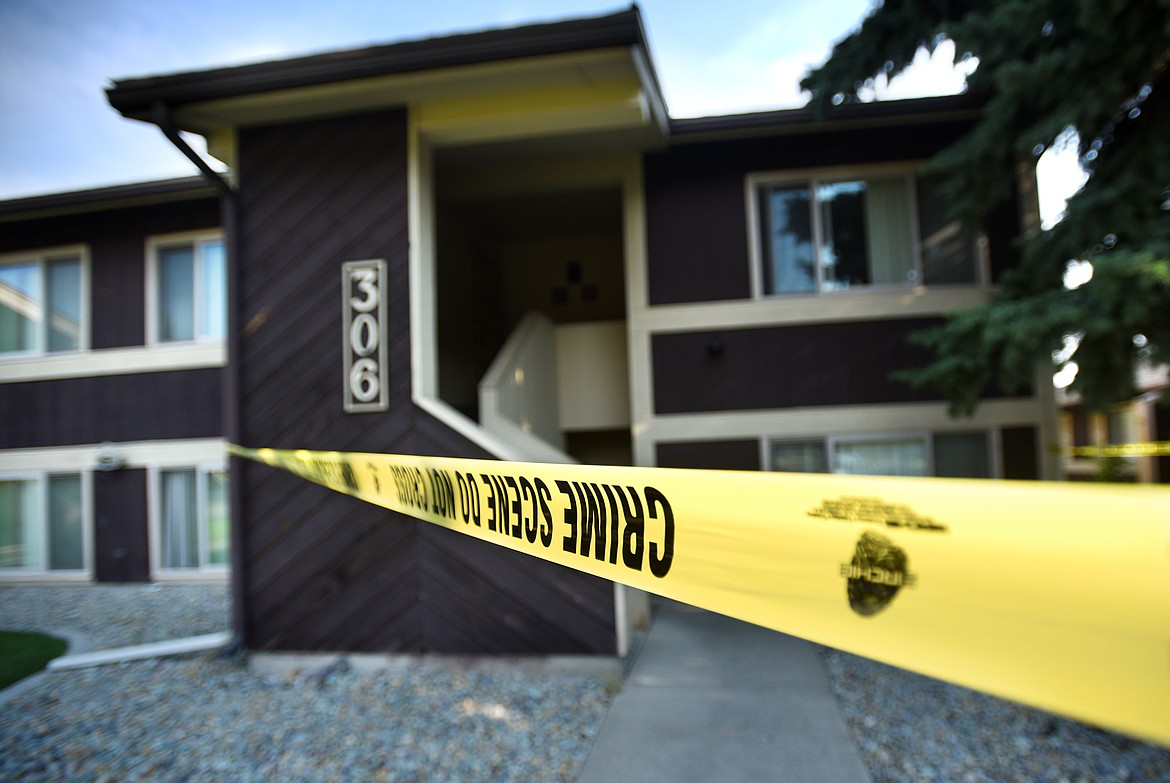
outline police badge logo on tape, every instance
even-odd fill
[[[874,532],[866,531],[860,537],[850,563],[840,565],[840,574],[847,579],[847,595],[850,607],[856,614],[866,617],[874,616],[889,606],[901,588],[914,586],[918,578],[908,570],[908,559],[904,551],[887,538]]]

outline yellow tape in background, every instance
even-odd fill
[[[1068,453],[1074,456],[1103,457],[1135,457],[1170,456],[1170,441],[1160,441],[1158,442],[1150,442],[1092,446],[1074,447],[1067,449]]]
[[[1165,487],[760,473],[543,464],[355,453],[232,449],[232,453],[279,467],[338,491],[527,554],[833,647],[1170,745],[1170,489]]]

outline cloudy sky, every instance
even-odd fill
[[[195,170],[153,127],[120,118],[107,104],[103,90],[112,80],[260,61],[340,49],[528,23],[607,13],[629,7],[618,0],[329,0],[95,0],[0,0],[0,199],[193,174]],[[659,77],[672,117],[689,117],[801,106],[805,100],[796,85],[808,66],[824,62],[833,43],[855,28],[871,8],[871,0],[643,0],[639,2]],[[883,97],[949,94],[962,89],[962,74],[953,70],[947,51],[887,87]]]

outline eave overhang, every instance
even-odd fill
[[[427,39],[235,67],[116,81],[106,92],[111,106],[128,118],[152,122],[158,106],[164,106],[179,129],[211,136],[229,129],[354,113],[398,106],[433,106],[442,115],[459,102],[502,98],[513,103],[543,101],[572,88],[587,104],[616,99],[619,104],[639,103],[644,123],[665,134],[668,121],[661,91],[649,57],[646,37],[637,7],[628,10],[604,16]]]
[[[159,204],[213,198],[219,194],[202,176],[171,179],[33,196],[0,201],[0,223],[6,223]]]
[[[837,131],[896,126],[910,126],[972,121],[982,116],[988,95],[965,93],[956,95],[847,104],[831,107],[821,114],[811,107],[708,117],[672,119],[668,127],[672,143],[686,143],[766,136],[798,135],[813,132]]]

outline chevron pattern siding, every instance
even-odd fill
[[[243,445],[487,457],[479,449],[411,403],[407,208],[407,139],[405,111],[390,112],[244,130],[239,137],[240,187],[239,325],[242,330],[238,403]],[[614,653],[615,641],[612,586],[608,582],[536,560],[376,508],[256,464],[241,464],[233,474],[233,492],[242,493],[243,614],[248,647],[259,650],[487,653]],[[342,409],[341,262],[384,257],[387,267],[390,409],[382,413],[345,414]]]

